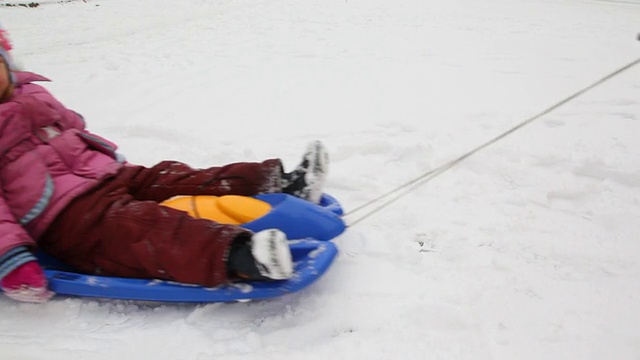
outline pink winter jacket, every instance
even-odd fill
[[[31,82],[49,80],[41,76],[26,72],[15,72],[15,90],[11,98],[0,104],[0,257],[13,248],[20,245],[35,246],[35,242],[70,201],[100,183],[102,179],[117,172],[124,165],[116,160],[115,145],[86,131],[84,122],[81,116],[63,106],[44,88]]]

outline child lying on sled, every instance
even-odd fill
[[[12,69],[8,43],[1,40],[0,53],[0,286],[7,296],[19,301],[44,302],[52,296],[42,269],[32,253],[37,247],[81,272],[109,276],[161,279],[212,287],[234,279],[277,280],[291,278],[293,267],[286,236],[277,229],[253,233],[243,228],[191,217],[184,212],[160,205],[162,201],[178,195],[250,195],[279,192],[289,193],[316,203],[320,200],[328,166],[327,152],[319,141],[309,144],[300,165],[286,174],[279,158],[257,163],[238,163],[204,169],[194,169],[180,162],[164,161],[150,168],[126,163],[115,153],[116,145],[87,131],[82,117],[62,105],[45,89],[33,82],[48,80],[41,76]]]

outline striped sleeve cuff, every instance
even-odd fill
[[[28,262],[37,260],[26,247],[22,246],[18,246],[10,250],[6,253],[0,257],[0,279],[1,279],[20,266]]]

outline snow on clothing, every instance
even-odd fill
[[[182,212],[161,206],[158,202],[176,195],[224,195],[228,194],[249,195],[280,190],[281,162],[276,159],[258,163],[243,163],[197,170],[177,162],[163,162],[151,168],[123,164],[117,160],[115,144],[86,131],[82,117],[63,106],[44,88],[31,82],[48,80],[38,75],[25,72],[15,72],[16,80],[13,96],[0,105],[0,259],[18,246],[36,247],[36,240],[49,253],[87,273],[134,277],[156,278],[214,286],[226,280],[225,262],[231,240],[249,233],[239,227],[194,219]]]

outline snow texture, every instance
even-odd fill
[[[23,67],[52,78],[48,86],[66,105],[84,114],[91,130],[117,142],[129,161],[150,165],[164,159],[178,159],[197,167],[280,156],[290,170],[297,164],[308,140],[319,139],[327,145],[332,160],[326,191],[341,200],[347,212],[463,154],[639,57],[639,0],[305,0],[88,0],[65,2],[48,1],[36,8],[0,6],[0,20],[16,44],[14,54]],[[336,240],[342,252],[326,275],[305,291],[269,301],[225,304],[163,304],[57,297],[45,304],[23,304],[0,297],[0,358],[5,359],[194,359],[640,359],[640,141],[640,66],[636,66],[483,150],[358,223]]]

